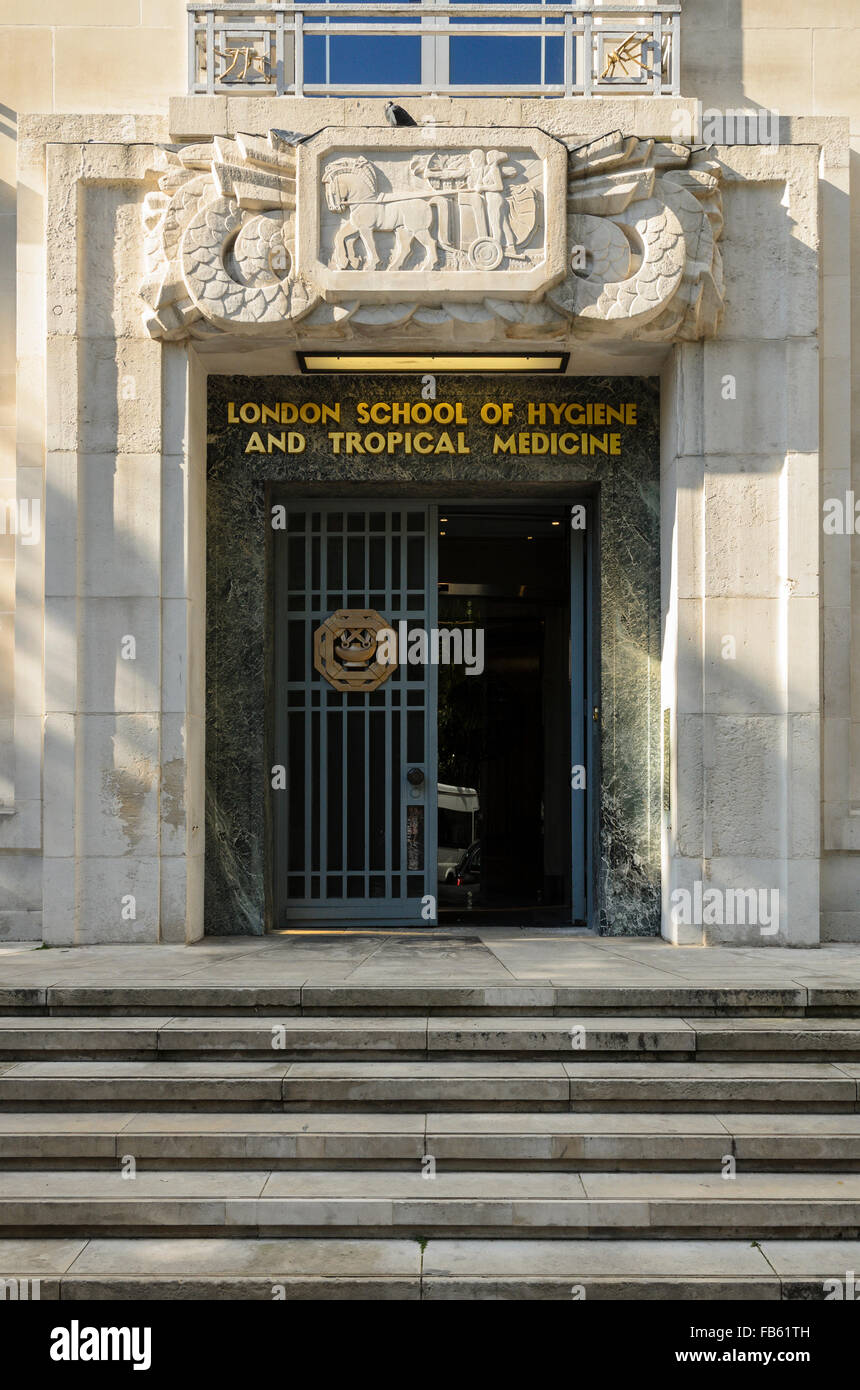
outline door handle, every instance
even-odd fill
[[[407,780],[411,786],[416,787],[422,786],[425,780],[425,775],[422,769],[414,767],[408,770],[407,775]]]

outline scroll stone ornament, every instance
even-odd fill
[[[585,248],[588,258],[584,272],[574,267],[580,259],[573,255],[571,270],[561,285],[548,292],[549,303],[574,321],[579,334],[660,341],[673,338],[696,339],[715,332],[723,304],[722,260],[717,243],[722,230],[719,163],[706,152],[614,133],[571,153],[568,198],[568,246]]]
[[[332,129],[295,146],[273,130],[266,139],[241,135],[162,152],[157,192],[148,193],[144,208],[147,273],[141,289],[151,336],[170,341],[228,333],[347,340],[396,333],[400,341],[585,340],[690,341],[715,334],[723,305],[720,164],[709,150],[624,136],[617,131],[582,146],[564,145],[538,131]],[[566,234],[559,207],[565,193],[555,175],[566,169]]]
[[[140,292],[148,306],[144,319],[152,336],[166,340],[205,336],[221,331],[244,334],[281,334],[314,307],[320,296],[295,270],[296,150],[271,131],[267,143],[245,136],[164,152],[159,191],[148,194],[144,204],[145,250],[148,271]]]

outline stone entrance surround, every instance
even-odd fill
[[[624,433],[618,456],[512,457],[491,454],[491,429],[469,431],[471,454],[442,459],[411,454],[334,456],[325,431],[307,430],[301,455],[245,453],[253,429],[228,426],[230,403],[244,402],[257,386],[267,402],[287,402],[297,411],[328,397],[352,418],[363,395],[387,402],[405,396],[420,407],[420,379],[375,375],[342,379],[314,376],[255,379],[210,377],[207,480],[206,853],[205,922],[208,935],[261,934],[266,917],[266,871],[278,853],[267,845],[268,822],[275,813],[266,770],[285,755],[266,736],[269,710],[277,704],[270,607],[272,559],[267,540],[272,500],[314,494],[332,498],[384,495],[434,498],[443,486],[447,507],[453,498],[521,499],[521,507],[599,485],[599,618],[595,617],[594,646],[599,642],[601,760],[592,773],[601,863],[596,875],[594,920],[614,935],[653,935],[659,931],[661,722],[660,713],[659,400],[656,380],[614,377],[572,382],[568,378],[519,376],[506,380],[453,374],[439,379],[439,402],[457,402],[474,423],[483,397],[501,397],[524,417],[526,401],[536,396],[550,409],[571,403],[574,386],[583,415],[592,402],[628,401],[637,425]]]
[[[779,888],[780,932],[764,939],[755,928],[706,928],[708,941],[809,946],[819,942],[820,817],[824,800],[830,849],[851,850],[847,756],[821,796],[818,343],[820,190],[842,165],[842,122],[787,120],[786,144],[701,151],[666,144],[678,101],[414,102],[417,119],[436,118],[415,132],[380,127],[378,103],[204,98],[172,102],[170,118],[25,118],[20,142],[18,496],[43,499],[44,544],[17,547],[13,718],[0,725],[9,772],[0,851],[14,853],[22,906],[8,914],[7,936],[42,925],[46,943],[193,941],[203,935],[203,884],[206,375],[285,373],[301,348],[566,348],[574,374],[661,376],[662,710],[668,712],[668,807],[663,816],[663,935],[699,942],[702,927],[674,928],[669,913],[671,891],[694,886]],[[388,216],[377,194],[438,176],[430,154],[476,159],[462,215],[488,219],[470,248],[430,228],[424,254],[445,263],[418,269],[412,213],[400,222],[404,270],[381,274],[359,226],[344,239],[344,161],[365,180],[362,204]],[[501,222],[493,179],[517,186],[514,226]],[[300,145],[270,131],[321,132]],[[586,274],[570,265],[576,247],[587,248]],[[721,659],[724,635],[736,638],[736,660]],[[135,636],[135,660],[119,655],[126,636]],[[833,552],[838,584],[848,552]],[[402,297],[384,283],[403,273]]]

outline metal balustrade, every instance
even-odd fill
[[[547,0],[513,4],[442,3],[438,0],[405,0],[401,3],[339,3],[335,0],[300,3],[189,4],[189,90],[190,94],[350,95],[508,95],[554,97],[645,94],[678,95],[680,4],[628,5],[557,3]],[[512,66],[523,81],[510,81]]]

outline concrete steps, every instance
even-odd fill
[[[431,1179],[418,1172],[360,1170],[291,1172],[248,1168],[241,1171],[138,1171],[132,1179],[117,1171],[0,1172],[0,1228],[9,1236],[58,1234],[295,1236],[310,1235],[422,1237],[445,1234],[473,1238],[626,1236],[760,1239],[769,1236],[860,1239],[860,1173],[743,1173],[728,1181],[718,1173],[619,1173],[439,1172]]]
[[[717,1110],[852,1113],[860,1111],[860,1062],[628,1061],[350,1061],[72,1061],[62,1059],[0,1063],[0,1112],[53,1110],[204,1110],[222,1112],[350,1110],[449,1111],[649,1111],[712,1112]]]
[[[646,1240],[511,1240],[276,1238],[95,1239],[0,1240],[0,1269],[19,1269],[19,1279],[39,1280],[41,1299],[84,1300],[313,1300],[486,1300],[569,1301],[574,1300],[820,1300],[825,1280],[845,1280],[846,1271],[860,1269],[860,1243],[848,1241]]]
[[[433,1157],[438,1172],[505,1171],[715,1172],[730,1155],[745,1172],[860,1173],[860,1115],[720,1114],[592,1112],[286,1113],[280,1114],[7,1112],[0,1115],[0,1169],[116,1169],[127,1155],[133,1155],[138,1171],[204,1169],[237,1170],[265,1167],[274,1170],[396,1169],[414,1172],[427,1154]]]
[[[860,992],[844,988],[534,986],[119,986],[0,988],[0,1277],[45,1277],[42,1298],[272,1298],[275,1285],[290,1299],[821,1298],[824,1282],[860,1268]]]
[[[279,1021],[288,1016],[370,1018],[376,1016],[542,1017],[573,1014],[582,1017],[623,1015],[677,1019],[691,1017],[860,1017],[860,987],[829,981],[816,985],[774,986],[768,983],[736,985],[732,983],[644,985],[575,984],[571,985],[467,985],[433,984],[408,985],[274,984],[267,979],[257,984],[136,983],[32,986],[0,985],[0,1015],[17,1017],[38,1016],[96,1017],[275,1016]]]
[[[816,1060],[823,1056],[860,1062],[860,1018],[693,1018],[568,1016],[445,1017],[441,1016],[374,1016],[355,1018],[338,1016],[108,1017],[99,1019],[48,1016],[36,1019],[0,1016],[0,1062],[43,1058],[187,1061],[197,1059],[293,1060],[306,1058],[356,1060],[378,1057],[396,1060],[547,1058],[583,1060],[654,1056],[667,1061],[720,1060]]]

